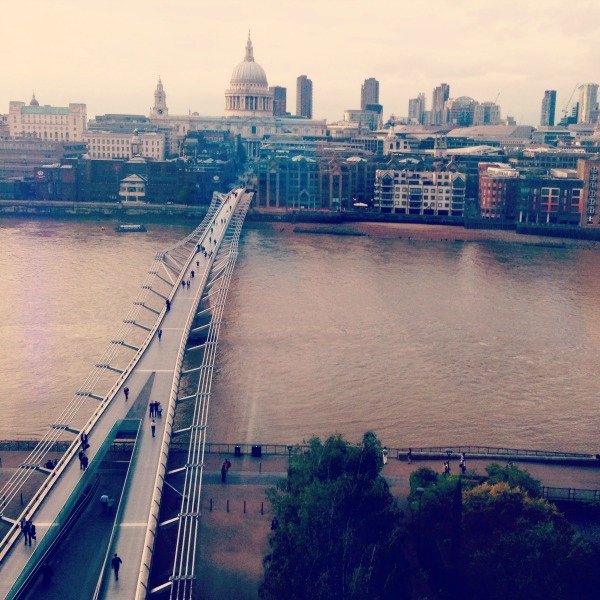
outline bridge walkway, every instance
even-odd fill
[[[147,402],[160,402],[165,409],[172,390],[177,357],[182,341],[181,337],[192,308],[206,285],[214,257],[205,257],[200,251],[189,263],[182,277],[184,281],[190,280],[190,287],[180,285],[174,292],[170,310],[164,313],[161,326],[163,333],[162,338],[154,337],[137,364],[123,383],[121,389],[129,388],[129,401],[125,400],[124,394],[115,397],[94,426],[89,435],[90,448],[86,451],[91,463],[97,450],[118,419],[126,419],[134,402],[148,383],[150,388]],[[139,457],[133,476],[121,501],[125,504],[119,508],[122,518],[116,529],[111,552],[117,551],[123,558],[122,574],[117,586],[112,578],[107,579],[103,597],[114,599],[123,598],[134,598],[144,546],[165,423],[164,412],[163,419],[156,419],[155,437],[151,435],[150,420],[147,416],[139,437]],[[69,499],[82,475],[79,463],[76,457],[64,470],[59,480],[37,511],[33,520],[36,525],[38,544],[45,536],[61,509]],[[0,565],[0,598],[5,598],[32,556],[32,548],[16,542]],[[220,243],[229,224],[236,200],[234,195],[231,201],[222,204],[199,242],[216,255]],[[195,270],[195,277],[191,278],[191,270]]]

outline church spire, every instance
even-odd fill
[[[249,31],[247,43],[246,48],[245,62],[254,62],[253,49],[250,33],[250,31]]]

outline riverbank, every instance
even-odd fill
[[[246,220],[248,227],[257,228],[263,227],[287,232],[358,236],[364,235],[381,238],[400,238],[415,241],[468,242],[497,242],[530,244],[559,247],[595,248],[600,239],[600,230],[574,227],[544,226],[490,222],[481,219],[467,220],[461,217],[443,217],[382,214],[368,211],[352,211],[344,212],[321,210],[317,211],[305,210],[300,211],[268,210],[252,208],[248,213]],[[127,203],[79,203],[27,200],[0,200],[0,218],[31,218],[65,220],[72,219],[103,221],[107,226],[116,226],[121,223],[137,223],[170,224],[198,222],[205,216],[208,206],[162,205]]]

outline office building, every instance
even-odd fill
[[[443,83],[433,89],[431,116],[431,125],[441,125],[447,123],[446,108],[446,103],[449,98],[450,85]]]
[[[367,78],[361,86],[361,110],[368,110],[367,105],[379,105],[379,82],[374,78]]]
[[[411,99],[409,101],[408,115],[408,119],[410,124],[424,124],[424,119],[426,104],[426,99],[424,93],[420,93],[417,98]]]
[[[302,75],[297,78],[296,103],[296,115],[307,118],[312,118],[313,110],[313,91],[312,80],[308,79],[306,75]]]
[[[556,94],[556,90],[546,90],[542,101],[541,109],[541,113],[540,126],[554,126],[555,120]]]
[[[520,191],[520,175],[518,171],[506,163],[480,163],[479,168],[479,200],[480,216],[484,218],[514,221],[516,216],[517,204]]]
[[[283,116],[288,115],[286,106],[287,102],[287,89],[284,87],[278,86],[274,86],[269,88],[273,95],[273,116]]]
[[[592,123],[592,112],[597,110],[598,100],[598,84],[590,83],[579,86],[579,102],[578,123]]]

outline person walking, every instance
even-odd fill
[[[129,388],[127,387],[125,387],[123,391],[124,393],[125,399],[127,402],[129,395]]]
[[[80,450],[79,454],[78,455],[80,462],[80,470],[83,470],[83,459],[85,456],[85,454],[83,450]]]
[[[36,541],[37,541],[37,537],[36,528],[35,524],[30,521],[29,522],[29,545],[31,545],[31,540]]]
[[[110,516],[112,513],[112,509],[115,501],[113,497],[111,496],[109,496],[107,502],[107,512]]]
[[[170,299],[169,301],[168,298],[165,302],[166,307],[166,311],[170,311],[171,305]]]
[[[408,451],[407,456],[407,460],[408,464],[411,464],[412,462],[412,448],[409,448]]]
[[[153,439],[155,437],[155,433],[156,425],[154,419],[153,419],[151,423],[151,429]]]
[[[161,341],[162,335],[162,329],[158,329],[157,333],[159,342]]]
[[[88,439],[88,435],[84,432],[82,432],[80,437],[82,449],[86,451],[89,446]]]
[[[102,512],[103,514],[107,514],[108,510],[108,502],[109,496],[105,493],[103,493],[100,498],[101,508],[102,506]]]
[[[20,528],[24,538],[24,544],[27,545],[29,537],[29,522],[23,517],[20,522]]]
[[[459,467],[460,466],[461,473],[464,475],[466,472],[466,456],[464,452],[461,455],[460,463]]]
[[[89,463],[89,459],[88,459],[87,455],[84,454],[81,460],[81,462],[83,469],[84,473],[86,471]]]
[[[226,482],[228,469],[227,470],[226,462],[225,460],[221,468],[221,480],[222,482]]]
[[[113,557],[111,561],[111,566],[114,572],[115,576],[115,581],[118,581],[119,577],[119,573],[120,567],[122,563],[122,559],[120,558],[116,552],[115,552]]]

